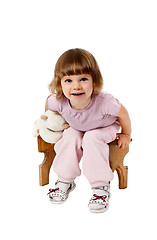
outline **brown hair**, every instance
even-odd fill
[[[64,95],[62,91],[61,82],[62,77],[65,76],[76,75],[85,74],[89,74],[92,76],[93,82],[93,94],[96,95],[100,93],[103,87],[103,79],[98,65],[93,55],[89,52],[85,50],[78,48],[74,48],[76,49],[71,49],[63,53],[59,58],[55,66],[54,75],[54,79],[50,82],[49,87],[50,92],[56,95],[56,99],[61,99]]]

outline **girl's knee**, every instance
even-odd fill
[[[71,128],[69,128],[65,130],[64,129],[63,135],[60,140],[56,143],[54,149],[56,153],[60,151],[62,149],[67,149],[65,150],[72,148],[72,147],[75,148],[75,147],[80,148],[80,147],[82,144],[82,139],[83,133],[74,129],[70,127]]]
[[[89,131],[84,134],[83,141],[83,145],[87,143],[88,144],[90,144],[90,142],[97,142],[95,143],[101,142],[108,143],[113,141],[114,139],[115,141],[116,136],[116,132],[111,129],[109,132],[107,129],[105,131],[102,127],[102,129],[98,129]]]
[[[96,141],[100,139],[100,133],[99,135],[98,131],[92,130],[90,131],[88,131],[84,134],[83,139],[82,145],[83,145],[87,143],[88,145],[91,141],[92,142]]]
[[[63,137],[67,137],[70,139],[68,140],[73,139],[81,139],[83,135],[83,133],[70,127],[69,128],[64,130],[63,135]]]

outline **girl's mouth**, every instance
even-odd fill
[[[72,93],[72,95],[77,97],[83,95],[85,93]]]

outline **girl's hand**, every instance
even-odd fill
[[[118,133],[116,135],[118,140],[118,144],[119,148],[125,149],[124,148],[129,146],[130,142],[131,139],[130,134]]]

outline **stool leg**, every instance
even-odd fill
[[[49,172],[55,156],[55,152],[53,151],[48,151],[44,153],[44,158],[43,162],[39,165],[39,185],[41,186],[45,186],[43,185],[49,184]]]
[[[116,169],[118,175],[119,181],[119,189],[123,189],[127,188],[127,181],[128,171],[128,167],[126,166],[120,166],[117,168]]]

